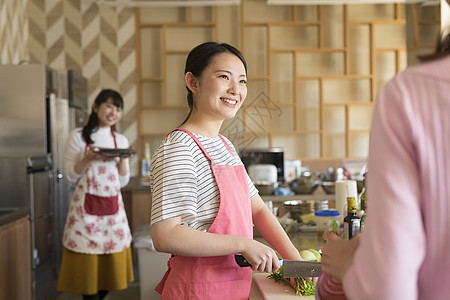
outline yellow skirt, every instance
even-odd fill
[[[104,290],[109,291],[126,289],[129,282],[134,281],[133,268],[131,253],[131,247],[121,252],[110,254],[100,255],[96,255],[77,253],[64,248],[60,270],[57,289],[58,291],[76,293],[86,295],[96,294],[100,290]]]

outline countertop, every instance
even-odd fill
[[[19,219],[27,215],[29,215],[30,211],[28,208],[0,208],[0,226],[10,223]]]
[[[129,183],[123,189],[122,187],[122,191],[148,191],[150,194],[150,184],[143,184],[141,181],[141,177],[131,177]]]

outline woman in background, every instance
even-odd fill
[[[276,271],[280,266],[276,253],[269,247],[253,239],[253,223],[267,241],[286,259],[301,260],[300,256],[276,218],[264,203],[245,171],[244,166],[231,142],[219,133],[223,121],[234,117],[247,96],[247,76],[246,63],[242,55],[236,48],[224,43],[207,42],[194,48],[188,55],[185,68],[185,81],[190,112],[183,124],[168,135],[152,158],[151,173],[152,208],[151,219],[152,237],[156,250],[173,254],[168,263],[169,269],[156,290],[162,294],[162,299],[248,299],[252,277],[252,269],[238,267],[233,255],[241,253],[252,266],[253,270],[268,272]]]
[[[107,89],[100,92],[94,102],[88,122],[83,128],[77,128],[71,132],[65,148],[65,160],[66,178],[69,182],[77,183],[69,210],[64,231],[63,242],[64,247],[57,290],[81,294],[85,300],[103,299],[108,291],[126,289],[129,282],[134,281],[130,246],[131,235],[125,212],[120,189],[126,185],[130,178],[128,156],[108,157],[97,152],[98,148],[129,148],[127,137],[115,131],[115,125],[121,117],[123,106],[123,99],[118,92]]]

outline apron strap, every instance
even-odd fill
[[[219,136],[222,140],[225,146],[232,156],[234,157],[234,155],[229,145],[225,140],[222,135],[219,134]]]
[[[117,143],[115,134],[113,129],[111,126],[111,134],[113,138],[114,142],[115,148],[117,148]]]
[[[189,131],[185,129],[181,128],[177,128],[173,130],[170,132],[177,131],[182,131],[188,134],[197,144],[211,163],[215,163],[212,158],[201,143],[195,135]],[[219,135],[228,150],[232,155],[232,152],[228,145],[220,135]]]

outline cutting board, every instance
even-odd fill
[[[269,300],[314,300],[316,296],[296,296],[293,292],[289,287],[284,285],[280,283],[276,283],[272,280],[267,278],[268,273],[263,273],[253,272],[253,283],[257,288],[263,300]]]

